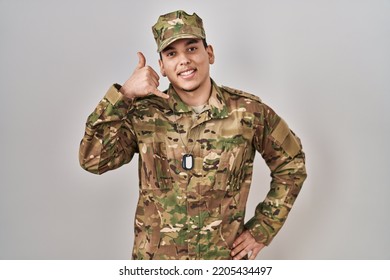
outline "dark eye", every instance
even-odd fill
[[[168,57],[173,57],[175,54],[175,52],[169,52],[165,55]]]
[[[197,48],[195,47],[191,47],[187,50],[190,52],[194,52]]]

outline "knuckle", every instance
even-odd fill
[[[149,71],[145,70],[144,69],[143,75],[145,78],[150,79],[151,75]]]
[[[149,85],[148,84],[145,88],[146,93],[154,92],[153,91],[153,87]]]

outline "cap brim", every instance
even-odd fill
[[[162,51],[171,44],[176,41],[180,39],[188,39],[192,38],[199,39],[205,39],[200,36],[197,36],[193,34],[177,34],[179,35],[170,38],[165,41],[161,44],[157,50],[157,52],[161,52]]]

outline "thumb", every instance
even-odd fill
[[[138,57],[139,61],[137,66],[137,70],[138,69],[145,67],[146,63],[146,59],[142,52],[137,52]]]

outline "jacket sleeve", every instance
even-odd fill
[[[119,91],[120,85],[116,84],[111,86],[104,97],[99,103],[93,112],[89,116],[86,123],[85,134],[80,143],[79,156],[80,165],[86,170],[92,173],[101,174],[107,171],[117,168],[131,160],[135,152],[138,152],[136,137],[133,128],[131,121],[128,117],[132,107],[132,101],[123,96]]]
[[[305,157],[300,140],[290,129],[285,121],[281,118],[270,108],[263,103],[263,108],[262,113],[258,115],[258,121],[254,138],[254,145],[256,149],[262,156],[270,169],[272,178],[269,192],[267,194],[265,200],[257,205],[254,216],[244,225],[258,242],[268,246],[283,225],[296,199],[307,176],[305,166]]]

